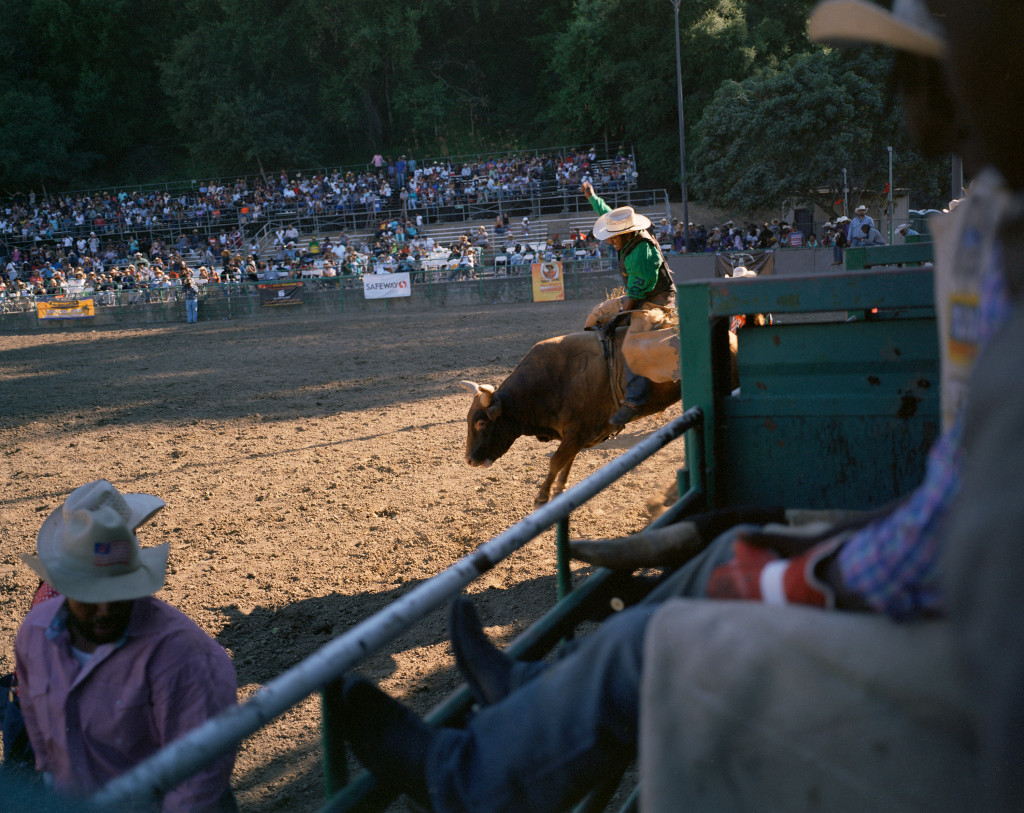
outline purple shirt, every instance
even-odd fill
[[[43,602],[29,612],[19,630],[15,646],[19,697],[38,769],[52,774],[56,791],[73,796],[87,796],[175,739],[236,702],[236,675],[225,650],[181,612],[152,597],[135,600],[125,637],[117,643],[100,645],[83,667],[74,657],[66,624],[67,611],[63,599]],[[214,808],[228,787],[235,756],[230,752],[165,795],[162,811],[200,811]]]

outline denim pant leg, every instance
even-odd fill
[[[591,636],[582,640],[572,654],[561,659],[500,702],[485,708],[470,719],[465,729],[441,729],[427,752],[427,772],[432,806],[439,811],[530,811],[534,813],[563,810],[582,797],[595,782],[623,769],[636,754],[639,692],[644,633],[655,606],[636,606],[613,617]]]
[[[623,358],[626,386],[624,400],[629,403],[635,406],[643,406],[648,400],[651,387],[651,381],[647,378],[634,373]]]

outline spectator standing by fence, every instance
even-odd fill
[[[197,284],[193,278],[189,277],[188,279],[183,281],[183,293],[185,301],[186,311],[187,323],[196,323],[198,319],[198,297],[199,293]]]

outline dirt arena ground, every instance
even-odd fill
[[[463,462],[469,395],[457,385],[460,378],[498,385],[536,340],[578,329],[592,302],[562,302],[403,314],[386,321],[380,314],[274,318],[151,327],[0,336],[0,557],[0,674],[12,670],[14,637],[37,582],[17,554],[34,550],[37,528],[73,487],[102,476],[124,490],[159,494],[169,505],[139,532],[143,545],[171,542],[169,576],[159,596],[188,614],[221,643],[234,659],[242,699],[338,634],[462,557],[528,514],[554,445],[523,438],[489,470],[472,469]],[[243,811],[315,811],[322,802],[318,700],[314,696],[241,744],[233,783]],[[469,587],[492,636],[503,644],[551,605],[555,592],[554,533],[549,531]],[[458,684],[440,610],[362,664],[360,670],[423,712]],[[664,490],[683,461],[681,440],[574,514],[573,536],[612,536],[637,530],[649,521],[648,497]],[[681,410],[678,404],[661,417],[636,422],[614,441],[579,455],[571,481],[575,484]]]

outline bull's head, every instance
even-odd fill
[[[500,396],[492,385],[482,385],[469,381],[460,381],[461,386],[475,394],[467,417],[468,427],[466,454],[466,462],[472,466],[487,467],[508,450],[519,434],[510,421],[502,421],[502,404]]]

